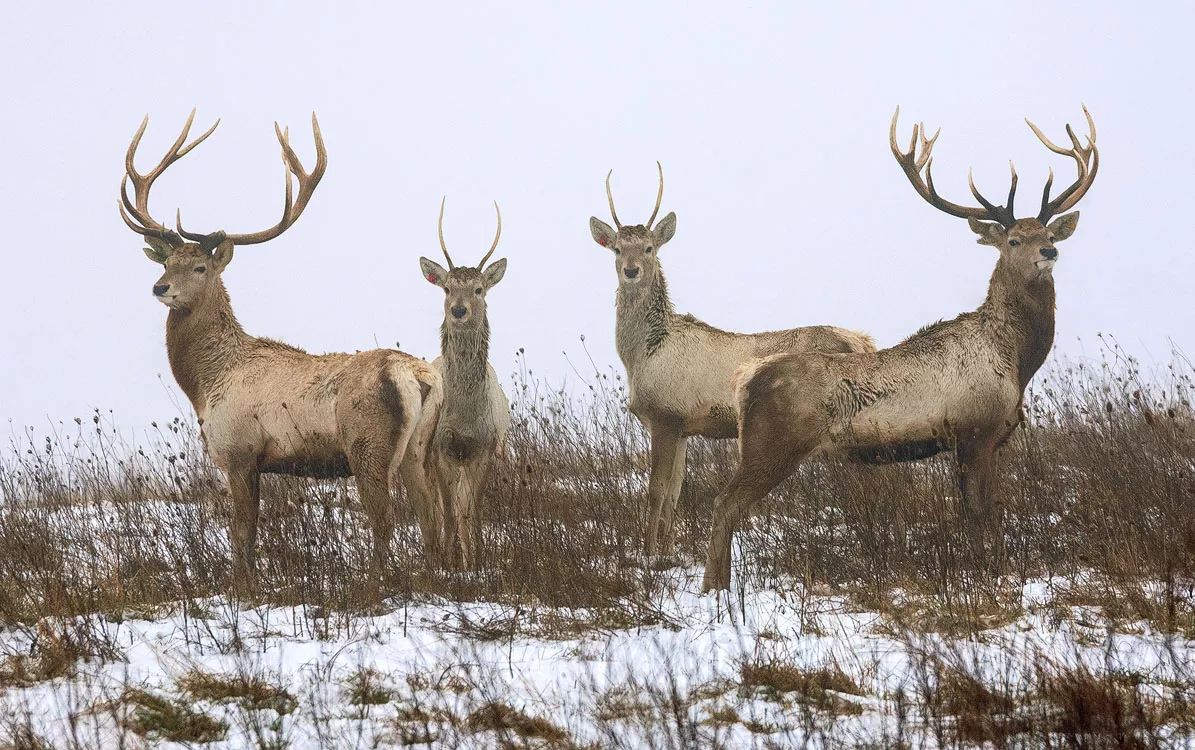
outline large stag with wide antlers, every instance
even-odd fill
[[[683,480],[688,436],[729,439],[737,436],[737,412],[732,387],[734,372],[747,361],[772,354],[797,351],[874,352],[873,341],[865,334],[833,326],[814,326],[752,334],[728,332],[712,327],[691,315],[675,313],[658,255],[676,231],[676,214],[671,212],[654,225],[662,201],[664,186],[662,168],[657,161],[659,183],[656,204],[645,225],[622,225],[617,216],[608,172],[605,189],[615,229],[593,216],[589,221],[593,240],[613,253],[619,283],[616,298],[616,346],[627,372],[630,391],[629,407],[650,433],[651,465],[648,490],[649,514],[645,538],[645,554],[670,554],[675,541],[674,515]]]
[[[442,199],[438,223],[438,238],[448,269],[423,256],[418,260],[425,279],[445,291],[441,331],[441,356],[432,363],[442,374],[445,399],[432,444],[436,474],[447,521],[445,544],[448,553],[465,568],[474,565],[480,534],[481,500],[494,458],[503,451],[511,420],[509,402],[488,359],[490,329],[487,311],[487,293],[504,278],[507,262],[504,257],[485,267],[499,244],[502,229],[501,212],[496,203],[497,229],[490,249],[475,267],[455,265],[449,254],[443,235],[444,203]]]
[[[996,247],[1000,254],[983,303],[977,310],[927,326],[895,347],[874,353],[833,355],[785,354],[762,359],[743,368],[736,380],[736,397],[739,407],[740,465],[716,501],[704,580],[705,590],[730,586],[731,533],[744,514],[814,452],[837,454],[872,463],[919,459],[952,449],[957,457],[962,519],[980,527],[976,549],[989,552],[997,563],[1003,558],[1002,509],[993,495],[997,451],[1019,423],[1024,390],[1052,348],[1055,320],[1055,291],[1052,271],[1059,255],[1055,244],[1073,235],[1079,212],[1059,215],[1076,205],[1091,186],[1099,167],[1095,125],[1084,107],[1089,129],[1086,146],[1067,125],[1072,148],[1058,147],[1030,122],[1030,128],[1049,150],[1074,159],[1078,179],[1052,199],[1052,169],[1036,217],[1015,219],[1013,209],[1017,178],[1014,167],[1006,205],[997,206],[982,196],[969,178],[970,189],[980,206],[962,206],[940,197],[933,184],[931,152],[939,134],[927,138],[924,126],[916,126],[907,152],[896,141],[898,108],[889,131],[892,152],[919,196],[951,216],[967,219],[980,244]]]
[[[286,134],[275,125],[287,174],[282,218],[270,229],[244,234],[186,232],[179,216],[176,232],[153,219],[148,206],[150,188],[163,171],[207,138],[219,122],[190,144],[186,143],[195,111],[160,163],[144,175],[134,167],[134,157],[149,120],[145,118],[128,148],[119,209],[126,224],[147,241],[146,256],[166,269],[153,287],[153,295],[169,308],[166,326],[167,353],[173,374],[196,412],[207,454],[226,475],[233,503],[230,533],[234,579],[239,588],[253,588],[261,473],[319,477],[354,476],[373,531],[373,586],[387,559],[393,528],[391,486],[400,475],[417,515],[429,555],[438,551],[442,523],[424,464],[426,449],[443,396],[440,374],[424,361],[395,350],[375,350],[352,354],[312,355],[284,343],[248,335],[237,321],[221,277],[237,247],[262,243],[278,237],[298,220],[326,170],[327,156],[317,120],[311,116],[318,159],[312,172],[306,173]],[[126,185],[132,182],[134,197],[130,199]],[[294,195],[292,175],[299,185]]]

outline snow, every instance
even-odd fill
[[[965,639],[933,634],[893,636],[894,626],[878,613],[857,610],[843,597],[799,590],[747,589],[733,596],[700,594],[700,567],[687,567],[659,573],[669,579],[660,606],[666,625],[618,630],[595,630],[565,638],[520,634],[488,642],[469,637],[467,624],[519,616],[525,623],[552,612],[543,608],[494,603],[391,602],[392,610],[375,616],[329,616],[327,621],[308,609],[264,606],[240,610],[222,597],[178,606],[157,619],[107,620],[99,630],[120,659],[80,663],[76,675],[0,693],[0,714],[28,718],[54,745],[66,744],[73,733],[99,745],[114,744],[120,731],[112,711],[98,710],[131,686],[178,695],[177,680],[191,670],[263,676],[287,687],[300,704],[293,713],[280,717],[271,708],[250,713],[230,703],[188,702],[229,724],[228,736],[208,748],[254,747],[263,735],[285,739],[294,748],[352,745],[367,747],[401,738],[394,716],[418,702],[463,716],[488,700],[499,700],[528,714],[548,718],[582,742],[651,747],[650,731],[637,722],[595,718],[597,696],[621,688],[630,696],[644,696],[653,690],[689,695],[702,686],[738,680],[741,663],[777,658],[813,669],[834,664],[863,688],[867,697],[839,694],[841,700],[858,704],[863,712],[827,721],[821,728],[827,737],[880,739],[893,721],[895,692],[913,689],[921,653],[953,653],[997,685],[1029,678],[1027,671],[1042,660],[1085,665],[1095,674],[1127,669],[1151,676],[1147,689],[1160,690],[1195,665],[1195,641],[1174,640],[1140,622],[1122,633],[1108,626],[1097,610],[1077,607],[1061,619],[1051,600],[1063,581],[1033,580],[1022,587],[1022,617]],[[742,718],[803,731],[792,709],[739,690],[696,699],[685,710],[698,722],[722,706],[733,706]],[[361,707],[347,703],[347,679],[364,668],[376,670],[396,695],[390,703]],[[486,747],[495,742],[493,733],[436,725],[437,744]],[[0,630],[2,653],[28,653],[33,636],[27,629]],[[730,746],[756,746],[767,738],[736,724],[719,729]]]

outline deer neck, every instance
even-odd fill
[[[631,285],[620,284],[616,298],[616,342],[618,353],[629,372],[640,362],[654,354],[664,342],[669,333],[671,320],[675,314],[662,268],[657,268],[649,285]]]
[[[483,318],[477,326],[457,326],[444,323],[441,328],[442,373],[445,392],[445,408],[453,410],[465,409],[480,405],[485,400],[487,393],[485,386],[488,373],[488,351],[490,332],[488,318]]]
[[[208,403],[218,394],[224,380],[223,375],[240,360],[243,348],[250,339],[236,319],[226,290],[221,280],[216,279],[214,288],[200,304],[189,310],[170,309],[167,320],[167,352],[173,375],[201,418]]]
[[[988,324],[999,349],[1016,368],[1022,390],[1045,361],[1053,342],[1055,329],[1055,289],[1052,275],[1027,282],[1020,274],[1005,267],[1002,262],[997,265],[990,282],[987,296],[979,311],[981,316]]]

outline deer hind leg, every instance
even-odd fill
[[[232,502],[230,530],[229,536],[232,559],[233,586],[246,594],[254,590],[256,580],[255,555],[260,502],[260,475],[255,461],[234,460],[229,462],[227,476]]]
[[[678,441],[675,450],[675,457],[668,478],[668,484],[664,498],[658,553],[667,556],[674,552],[676,531],[675,517],[684,478],[687,452],[687,437],[681,436]]]
[[[740,463],[729,482],[716,499],[702,590],[730,589],[732,536],[741,520],[757,502],[795,471],[801,460],[817,446],[821,434],[814,420],[796,418],[790,419],[782,413],[778,416],[747,413],[740,432]],[[776,413],[776,404],[761,410]]]
[[[654,422],[650,427],[651,435],[651,468],[648,487],[649,512],[645,540],[645,554],[650,557],[658,554],[665,505],[670,501],[668,496],[672,477],[677,461],[678,446],[683,448],[681,430],[671,425],[662,425]],[[683,467],[683,453],[681,459]]]
[[[349,465],[356,480],[362,506],[368,518],[372,533],[371,568],[373,582],[379,580],[390,557],[390,547],[394,529],[393,500],[391,488],[392,463],[404,453],[412,430],[411,421],[398,414],[398,420],[387,424],[380,420],[356,420],[342,425],[342,435]]]
[[[427,446],[415,446],[415,440],[412,440],[404,457],[399,466],[398,471],[420,528],[424,551],[430,566],[437,567],[442,564],[442,556],[444,547],[445,523],[443,504],[438,486],[433,477],[429,476],[426,453]]]

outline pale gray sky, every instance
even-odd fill
[[[557,380],[570,375],[562,351],[580,360],[580,333],[598,363],[619,365],[613,346],[613,260],[588,236],[588,216],[607,217],[602,180],[611,167],[623,221],[644,220],[655,195],[655,159],[663,161],[667,182],[663,211],[677,211],[679,231],[661,255],[678,308],[735,331],[830,323],[861,328],[889,346],[927,322],[976,307],[983,296],[995,253],[975,243],[964,222],[933,210],[916,196],[887,149],[887,127],[894,105],[902,104],[904,135],[916,118],[944,129],[934,157],[941,192],[963,201],[968,164],[988,196],[1004,195],[1009,157],[1019,166],[1022,208],[1034,206],[1048,165],[1071,180],[1072,164],[1042,149],[1021,119],[1028,115],[1057,140],[1087,102],[1099,127],[1102,168],[1058,265],[1058,347],[1069,354],[1095,353],[1097,332],[1107,332],[1152,363],[1166,360],[1171,342],[1195,351],[1190,295],[1195,263],[1183,212],[1193,171],[1191,3],[920,3],[901,10],[860,3],[587,3],[80,3],[9,3],[0,32],[4,111],[0,126],[7,178],[0,187],[8,232],[0,291],[0,420],[41,425],[104,407],[129,428],[190,411],[170,375],[164,347],[165,308],[150,297],[158,271],[117,216],[116,203],[123,153],[143,114],[152,117],[142,148],[144,169],[156,161],[195,105],[199,127],[224,118],[216,134],[159,180],[151,207],[162,218],[179,206],[198,230],[254,231],[276,221],[282,188],[273,120],[290,125],[296,147],[310,164],[309,112],[318,111],[330,154],[328,172],[301,221],[278,241],[241,249],[224,276],[245,329],[321,352],[395,344],[428,358],[437,354],[442,295],[420,277],[417,257],[437,257],[436,217],[440,195],[448,194],[446,234],[457,258],[475,262],[493,234],[492,199],[502,203],[508,274],[490,296],[493,362],[501,374],[513,371],[515,349],[526,346],[531,367]]]

